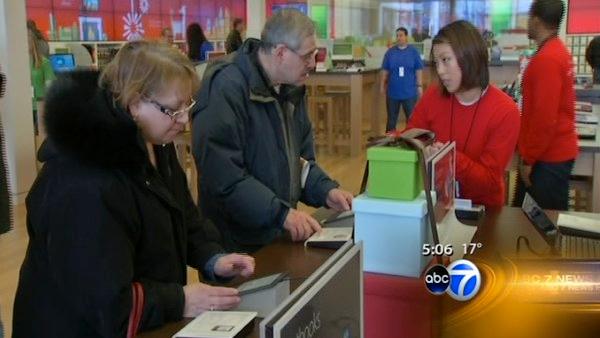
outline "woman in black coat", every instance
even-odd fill
[[[239,274],[247,276],[254,272],[254,260],[249,255],[224,254],[219,242],[219,235],[213,225],[199,215],[188,190],[185,175],[177,161],[172,140],[183,130],[194,102],[191,98],[198,86],[198,80],[191,64],[181,53],[165,45],[148,42],[127,43],[100,76],[93,72],[77,72],[64,75],[50,88],[46,103],[46,122],[48,137],[37,156],[45,163],[27,198],[27,225],[30,241],[21,270],[14,308],[13,337],[132,337],[136,331],[157,327],[168,322],[196,316],[208,309],[227,309],[237,306],[240,300],[236,289],[210,286],[202,283],[186,284],[186,264],[202,271],[205,279],[229,278]]]

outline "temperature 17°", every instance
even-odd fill
[[[481,244],[483,243],[463,243],[463,251],[465,255],[470,255],[474,254],[477,249],[481,249],[483,245]]]

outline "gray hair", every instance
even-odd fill
[[[293,50],[298,50],[301,46],[304,39],[315,34],[315,26],[312,20],[298,10],[290,9],[282,9],[277,12],[268,19],[261,33],[261,48],[266,51],[270,51],[271,49],[279,44],[283,44]]]

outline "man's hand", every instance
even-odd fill
[[[521,162],[519,166],[519,172],[521,179],[526,187],[528,188],[528,187],[532,186],[531,176],[532,170],[532,166],[527,164],[523,162]]]
[[[327,206],[339,212],[351,210],[352,206],[352,202],[353,196],[351,193],[344,190],[337,188],[335,188],[330,190],[327,196],[326,202]]]
[[[248,277],[254,273],[255,263],[254,258],[248,255],[242,254],[238,254],[234,253],[219,258],[216,262],[214,268],[214,273],[218,276],[226,278],[235,276],[240,275],[244,277]]]
[[[295,209],[290,208],[288,213],[284,222],[283,228],[290,232],[291,237],[293,241],[301,241],[305,240],[311,236],[312,234],[321,230],[321,226],[313,217],[306,213]]]
[[[423,88],[422,86],[418,86],[417,88],[418,98],[420,99],[423,95]]]

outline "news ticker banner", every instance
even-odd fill
[[[516,296],[520,301],[540,303],[577,303],[600,304],[600,261],[569,260],[555,259],[539,259],[513,260],[504,257],[501,263],[491,265],[482,261],[463,259],[455,261],[447,266],[437,264],[428,268],[425,274],[425,285],[429,292],[436,295],[448,294],[454,299],[460,301],[468,301],[478,298],[486,299],[491,302],[490,295]]]
[[[600,261],[579,261],[557,260],[530,260],[516,262],[517,270],[517,275],[513,283],[516,292],[524,301],[544,303],[600,303]]]
[[[486,262],[475,259],[470,260],[480,273],[480,287],[476,295],[463,302],[447,293],[456,301],[449,301],[443,315],[439,320],[443,322],[441,337],[546,337],[599,337],[600,327],[600,261],[582,261],[547,259],[535,259],[519,260],[498,256],[494,263]],[[470,288],[463,288],[464,292],[468,292]]]

